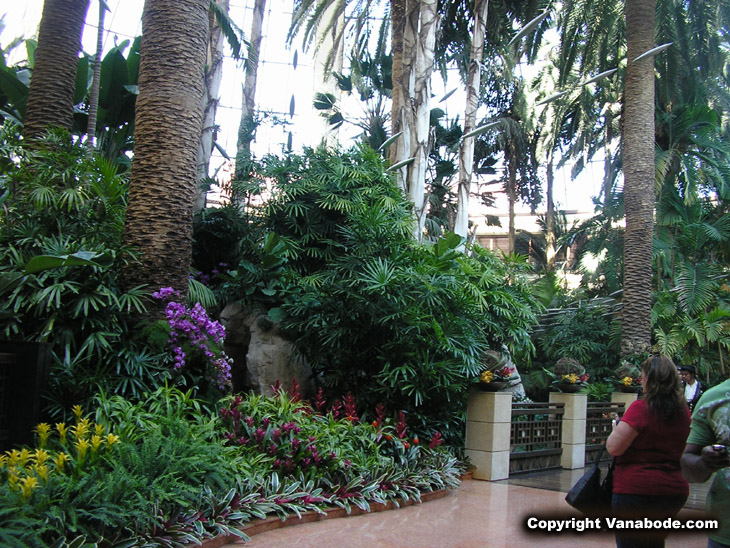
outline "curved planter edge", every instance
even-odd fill
[[[345,509],[337,507],[327,509],[322,513],[311,511],[303,513],[300,518],[294,515],[288,517],[284,520],[276,516],[263,519],[256,519],[240,529],[249,537],[262,533],[286,527],[323,520],[354,516],[402,508],[438,499],[448,495],[453,490],[447,489],[425,492],[420,495],[420,502],[412,499],[396,503],[390,500],[387,504],[377,503],[371,503],[369,512],[356,507],[352,507],[349,515]],[[222,535],[209,539],[203,540],[200,548],[219,548],[240,541],[240,537],[233,535]]]

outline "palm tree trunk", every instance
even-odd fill
[[[411,154],[414,122],[414,111],[412,103],[413,85],[412,81],[416,50],[416,39],[418,24],[418,5],[420,0],[392,0],[391,14],[393,21],[393,68],[392,72],[393,94],[392,117],[393,135],[402,132],[401,136],[393,145],[391,153],[391,160],[393,164],[400,163],[412,158]],[[408,196],[409,168],[405,165],[396,171],[396,180],[398,185],[404,193]]]
[[[628,65],[626,71],[624,98],[624,199],[626,219],[624,258],[624,278],[621,345],[621,355],[649,351],[651,347],[651,288],[655,165],[654,112],[654,57],[650,56],[635,62],[637,57],[654,47],[655,0],[627,0],[625,9]]]
[[[26,139],[36,139],[50,126],[71,129],[73,120],[73,105],[76,74],[84,24],[90,0],[45,0],[39,32],[33,73],[31,79],[24,122],[23,134]]]
[[[197,160],[197,178],[198,182],[194,207],[194,211],[201,211],[206,205],[206,192],[200,183],[208,177],[212,153],[214,146],[216,130],[215,120],[219,101],[219,92],[223,74],[224,38],[214,13],[209,11],[209,36],[207,50],[205,81],[205,90],[202,102],[203,114],[203,122]],[[215,0],[227,13],[229,8],[229,0]]]
[[[551,272],[555,271],[556,253],[555,220],[555,211],[553,198],[554,188],[554,148],[550,148],[546,164],[546,200],[547,204],[546,213],[546,271]]]
[[[426,213],[426,171],[430,149],[429,137],[430,127],[430,114],[431,80],[434,64],[434,52],[436,32],[438,25],[437,0],[420,0],[419,8],[414,10],[409,18],[416,38],[415,48],[415,62],[410,80],[412,81],[413,121],[410,127],[411,133],[411,156],[415,160],[408,167],[408,198],[413,203],[417,221],[415,232],[416,239],[420,241],[423,235]]]
[[[403,57],[406,5],[406,0],[391,0],[391,23],[392,27],[391,38],[392,70],[392,108],[391,112],[392,136],[402,131],[403,111],[407,95],[404,95],[402,78],[403,72]],[[405,147],[402,142],[405,138],[401,137],[390,149],[390,164],[396,164],[401,156],[405,159],[403,151]],[[398,181],[401,188],[405,192],[405,179],[399,175]]]
[[[479,104],[480,78],[486,28],[486,21],[488,9],[488,0],[474,0],[474,27],[470,55],[470,64],[466,87],[467,94],[466,101],[464,132],[466,134],[475,129],[477,112]],[[470,188],[473,170],[475,137],[469,137],[462,141],[459,150],[459,166],[457,211],[454,226],[454,232],[463,237],[467,237],[468,229],[468,216]]]
[[[511,150],[508,162],[508,199],[509,203],[508,238],[508,252],[513,253],[515,249],[515,207],[517,199],[516,194],[516,186],[517,166],[516,157],[513,145],[510,145]]]
[[[210,0],[146,0],[142,17],[143,33],[140,55],[139,88],[135,113],[135,151],[132,168],[123,243],[139,251],[139,260],[125,265],[122,272],[122,284],[128,288],[145,284],[148,288],[173,287],[186,297],[192,254],[192,219],[196,188],[196,159],[202,128],[202,99],[204,91],[204,71],[209,24]]]
[[[95,139],[98,108],[101,68],[101,64],[103,49],[103,41],[105,21],[105,15],[108,8],[104,0],[99,0],[99,9],[96,50],[94,58],[93,73],[89,102],[89,110],[86,137],[86,144],[89,154],[93,151]]]
[[[251,143],[253,139],[255,128],[254,118],[255,104],[255,97],[257,82],[257,73],[262,37],[262,30],[266,0],[256,0],[254,7],[248,55],[246,63],[245,78],[243,88],[242,111],[238,135],[236,172],[239,173],[243,163],[251,157]]]

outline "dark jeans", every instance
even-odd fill
[[[616,517],[624,519],[642,519],[646,517],[653,519],[665,519],[669,517],[675,517],[686,501],[687,496],[659,496],[614,494],[612,498],[612,511]],[[636,530],[630,530],[626,531],[616,530],[616,548],[665,548],[665,539],[669,531],[652,529],[648,531]]]

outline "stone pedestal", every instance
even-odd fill
[[[587,394],[581,393],[564,393],[550,392],[549,403],[564,403],[564,412],[562,422],[562,446],[561,467],[565,469],[576,469],[585,467],[585,455],[587,403]]]
[[[510,392],[475,392],[469,393],[467,409],[466,440],[466,449],[465,453],[476,467],[473,475],[474,479],[489,480],[497,480],[509,478],[510,435],[512,396]]]
[[[624,392],[614,391],[611,396],[611,402],[615,404],[616,403],[624,403],[624,410],[628,409],[630,404],[638,399],[638,393],[630,393]]]

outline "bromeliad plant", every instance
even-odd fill
[[[219,413],[225,428],[223,436],[228,446],[235,447],[246,461],[255,463],[264,475],[276,474],[314,487],[318,493],[317,497],[303,497],[302,502],[313,503],[327,502],[349,509],[352,504],[367,510],[371,501],[383,502],[397,498],[405,500],[419,498],[422,491],[456,486],[459,469],[455,459],[441,445],[443,441],[439,433],[434,433],[426,446],[422,446],[417,436],[409,437],[405,416],[401,411],[395,421],[383,418],[382,412],[376,412],[377,418],[370,423],[361,423],[347,401],[344,405],[337,403],[327,412],[317,412],[313,406],[279,389],[273,397],[251,396],[244,398],[240,396],[229,397]]]
[[[349,510],[353,505],[367,510],[372,502],[419,499],[421,492],[456,486],[461,469],[435,433],[427,446],[408,434],[404,414],[396,420],[362,424],[349,413],[335,419],[332,413],[318,414],[307,404],[280,392],[276,397],[227,397],[219,413],[211,414],[188,392],[165,387],[134,403],[118,396],[99,396],[93,423],[78,407],[74,425],[39,425],[37,446],[5,454],[0,463],[0,545],[11,547],[64,545],[62,540],[82,537],[101,548],[124,546],[184,547],[219,534],[245,536],[236,528],[253,519],[275,514],[284,517],[337,505]]]

